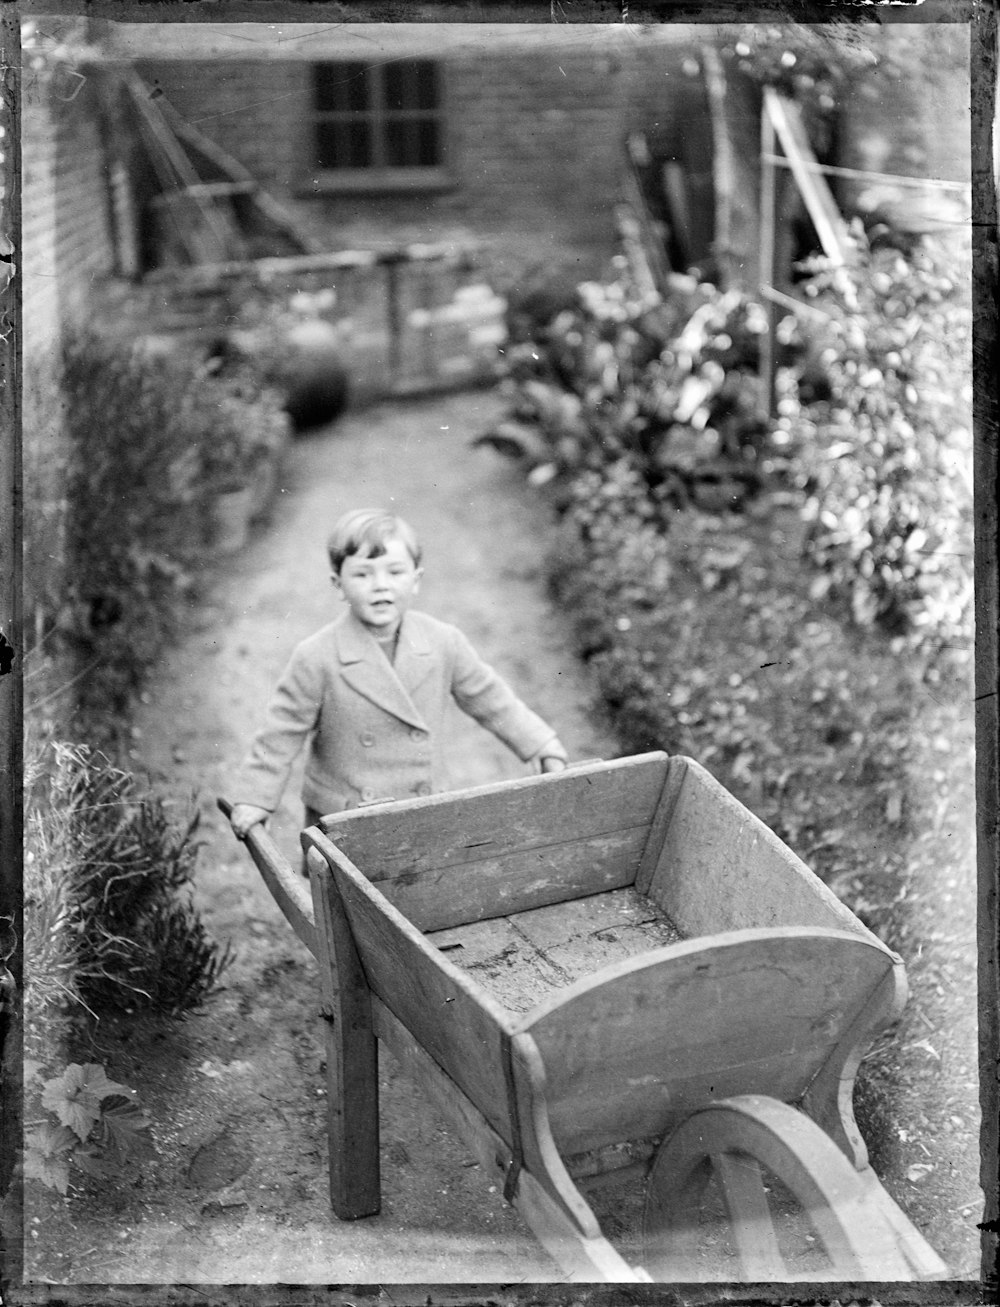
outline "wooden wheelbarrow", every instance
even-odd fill
[[[326,1025],[331,1201],[338,1218],[374,1215],[380,1208],[377,1041],[419,1082],[569,1279],[589,1281],[906,1280],[946,1276],[947,1268],[874,1176],[851,1109],[854,1077],[865,1050],[901,1012],[906,992],[903,964],[775,835],[691,759],[654,753],[543,776],[337,813],[303,832],[311,889],[258,827],[246,842],[277,903],[318,962]],[[641,1230],[623,1252],[603,1231],[590,1201],[609,1185],[640,1186]]]

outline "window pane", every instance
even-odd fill
[[[386,167],[433,167],[440,162],[438,123],[434,118],[389,118],[385,124],[385,137]]]
[[[391,110],[435,109],[438,104],[436,67],[432,61],[423,60],[393,62],[383,67],[386,107]]]
[[[419,61],[415,64],[416,78],[416,98],[414,107],[422,109],[437,109],[439,105],[437,67],[432,61]]]
[[[416,164],[420,166],[437,166],[441,161],[439,124],[436,118],[416,121],[418,143]]]
[[[355,61],[316,64],[313,69],[314,87],[314,108],[320,112],[355,112],[369,108],[371,96],[370,88],[371,70],[363,63]]]
[[[373,166],[370,125],[363,121],[342,121],[335,122],[317,122],[316,127],[316,166],[329,169],[346,168],[363,168]]]
[[[406,167],[411,161],[410,148],[410,125],[406,120],[398,119],[389,119],[385,125],[385,141],[386,165],[390,167]]]

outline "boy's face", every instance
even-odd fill
[[[414,596],[418,593],[422,569],[417,568],[405,543],[396,536],[385,541],[385,552],[376,557],[354,554],[347,557],[333,579],[357,619],[374,632],[386,636],[397,629]]]

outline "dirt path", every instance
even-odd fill
[[[475,645],[559,731],[574,757],[615,756],[612,740],[593,725],[591,690],[572,654],[565,628],[544,597],[540,547],[550,526],[545,511],[512,469],[467,442],[499,408],[492,394],[474,394],[367,411],[294,448],[270,529],[227,564],[198,629],[163,669],[140,719],[135,754],[156,780],[181,795],[200,790],[205,840],[198,887],[212,935],[233,941],[237,955],[222,992],[178,1029],[133,1033],[114,1072],[139,1090],[153,1117],[160,1155],[139,1210],[105,1214],[125,1235],[102,1240],[91,1207],[87,1237],[92,1245],[60,1278],[106,1282],[492,1283],[558,1279],[560,1273],[459,1144],[455,1143],[415,1090],[383,1060],[384,1209],[380,1217],[345,1225],[332,1220],[328,1205],[322,1054],[312,958],[297,941],[213,804],[258,722],[263,704],[294,643],[339,612],[322,549],[328,526],[347,508],[385,502],[412,521],[426,545],[422,608],[463,628]],[[455,713],[453,782],[468,785],[525,774],[530,770],[474,723]],[[296,777],[272,828],[283,847],[294,857],[301,815]]]
[[[322,545],[332,520],[349,507],[388,502],[413,522],[427,546],[421,607],[461,626],[485,656],[557,727],[574,757],[615,756],[620,749],[599,724],[593,689],[572,652],[566,621],[545,599],[541,551],[551,526],[545,507],[511,467],[467,443],[501,408],[494,395],[477,394],[370,410],[292,449],[272,525],[225,566],[193,633],[163,667],[138,721],[133,762],[181,800],[198,790],[204,825],[198,892],[208,928],[237,951],[223,989],[183,1024],[99,1027],[93,1055],[116,1079],[136,1088],[153,1120],[159,1158],[132,1183],[93,1189],[85,1198],[29,1213],[28,1276],[58,1283],[507,1284],[558,1280],[561,1274],[486,1177],[387,1056],[381,1070],[383,1213],[349,1225],[332,1219],[328,1203],[323,1060],[314,963],[287,924],[213,803],[259,721],[266,698],[294,643],[338,612]],[[914,997],[890,1048],[925,1050],[929,1066],[896,1089],[903,1128],[878,1142],[876,1171],[960,1275],[975,1276],[974,1032],[970,1004],[955,1017],[973,982],[971,969],[954,956],[953,939],[971,937],[972,883],[941,879],[932,843],[911,869],[927,893],[912,893],[914,938],[929,941],[911,960]],[[455,713],[453,781],[469,785],[528,771],[490,735]],[[272,828],[282,847],[295,858],[301,817],[296,776]],[[936,1166],[922,1140],[944,1144],[948,1160]],[[933,1141],[934,1124],[948,1137]]]

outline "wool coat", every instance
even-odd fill
[[[521,701],[501,677],[481,659],[461,631],[426,614],[410,610],[402,620],[395,659],[392,664],[369,632],[350,612],[297,645],[271,699],[264,726],[256,736],[234,786],[234,800],[273,811],[279,803],[295,758],[308,741],[302,798],[307,807],[326,814],[382,799],[403,799],[444,789],[446,779],[444,724],[450,700],[508,745],[525,762],[553,743],[553,752],[563,756],[555,731]]]

